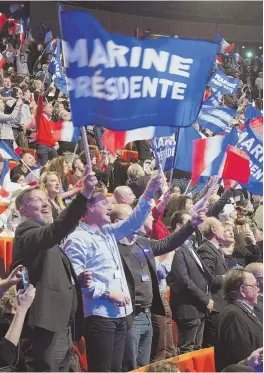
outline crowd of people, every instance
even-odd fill
[[[263,196],[252,195],[233,181],[228,189],[224,190],[218,177],[212,177],[202,189],[188,189],[191,173],[175,169],[172,176],[157,171],[150,141],[136,141],[126,147],[137,152],[138,156],[129,160],[122,158],[122,148],[113,156],[105,150],[101,140],[104,129],[96,126],[87,127],[91,164],[87,162],[81,137],[78,142],[58,140],[55,135],[58,122],[71,121],[69,97],[56,88],[48,69],[53,53],[45,53],[46,44],[37,42],[32,39],[22,46],[16,35],[9,36],[4,33],[1,37],[0,50],[5,61],[0,77],[0,138],[12,149],[21,148],[20,161],[11,169],[9,160],[0,157],[0,201],[9,207],[0,215],[1,237],[13,237],[12,266],[6,272],[2,261],[0,271],[0,329],[1,333],[0,352],[2,368],[20,371],[81,371],[78,356],[74,354],[73,344],[84,337],[89,372],[130,371],[150,364],[148,371],[180,371],[176,363],[163,361],[178,355],[208,347],[214,347],[216,371],[260,371],[263,363],[262,335],[263,312]],[[245,121],[245,107],[254,99],[257,108],[262,109],[263,81],[260,60],[245,60],[237,66],[233,59],[223,58],[221,67],[230,75],[240,74],[241,86],[235,95],[224,95],[222,106],[236,108],[238,114],[233,124],[238,126]],[[22,286],[21,268],[27,267],[31,286],[24,292]],[[213,136],[212,131],[199,129],[198,123],[192,124],[205,136]],[[205,98],[211,93],[207,86]]]

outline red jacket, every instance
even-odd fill
[[[40,96],[38,102],[35,119],[36,119],[36,130],[37,128],[36,137],[36,144],[50,146],[50,147],[54,147],[56,143],[55,142],[53,135],[55,134],[55,123],[51,120],[48,119],[43,113],[44,104],[43,103],[43,98],[44,97]]]
[[[160,240],[167,237],[170,233],[170,232],[166,226],[165,226],[161,220],[163,216],[164,212],[164,209],[160,214],[158,211],[156,207],[156,205],[152,210],[153,222],[152,229],[149,235],[151,239],[155,239]]]

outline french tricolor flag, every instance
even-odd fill
[[[128,131],[121,131],[105,130],[105,131],[102,137],[102,142],[104,146],[107,150],[113,154],[118,150],[122,149],[129,143],[134,141],[143,140],[147,140],[151,139],[155,137],[167,137],[172,136],[175,132],[175,128],[171,127],[158,127],[150,126]]]
[[[74,142],[74,143],[78,142],[78,141],[80,137],[80,128],[76,127],[74,127],[72,121],[58,121],[60,122],[56,122],[55,132],[54,137],[55,141],[61,141]]]
[[[237,140],[237,133],[235,127],[230,134],[223,136],[217,136],[196,140],[194,141],[193,160],[192,181],[192,185],[196,184],[200,176],[218,176],[224,179],[229,179],[237,181],[244,184],[247,184],[250,176],[249,157],[244,152],[234,147]]]
[[[242,61],[242,57],[238,54],[240,53],[234,53],[234,58],[236,63],[237,63]]]
[[[225,40],[219,32],[218,32],[216,36],[214,41],[218,43],[220,46],[220,48],[219,53],[223,54],[227,53],[231,53],[234,49],[235,48],[235,44],[234,43],[230,44]]]
[[[35,168],[37,169],[31,170],[31,172],[25,177],[25,181],[27,185],[33,186],[38,184],[38,180],[40,176],[40,168]]]
[[[0,140],[0,155],[1,155],[3,159],[9,160],[13,160],[18,161],[20,160],[19,156],[8,146],[4,140]]]
[[[2,54],[0,52],[0,69],[2,69],[5,64],[6,61]]]

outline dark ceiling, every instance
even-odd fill
[[[263,26],[263,1],[249,1],[176,1],[172,2],[166,1],[98,1],[66,2],[88,8],[136,15],[140,16],[170,19],[186,21],[207,22],[225,24],[255,25],[259,26]]]

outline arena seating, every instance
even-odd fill
[[[192,372],[215,372],[214,353],[214,348],[212,347],[187,353],[167,360],[168,361],[177,363],[181,372],[189,371]],[[149,369],[151,365],[150,365],[134,370],[134,372],[145,372]]]

